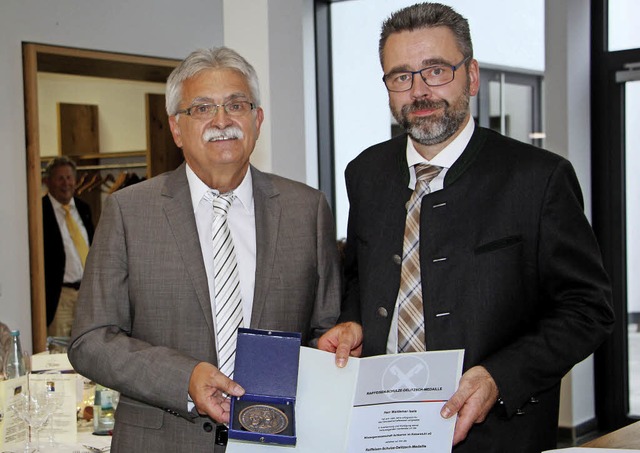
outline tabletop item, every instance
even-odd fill
[[[115,422],[114,414],[115,416],[114,391],[96,383],[95,391],[93,417],[94,427],[94,434],[109,434],[113,429]]]
[[[4,365],[4,372],[6,379],[13,379],[27,374],[25,359],[22,349],[20,339],[20,334],[19,330],[12,330],[10,334],[11,336],[11,341],[9,350]]]
[[[24,452],[31,452],[34,447],[36,451],[40,450],[40,431],[49,419],[55,409],[50,403],[47,394],[43,391],[23,391],[11,402],[10,408],[19,418],[29,425],[32,435],[35,434],[35,446],[33,446],[31,437],[28,432],[24,448]]]
[[[106,446],[101,448],[83,444],[83,447],[90,451],[94,453],[98,453],[109,452],[110,450],[110,446]]]

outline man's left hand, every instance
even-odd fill
[[[466,438],[470,430],[475,423],[480,423],[485,420],[487,415],[496,402],[499,394],[497,386],[494,380],[487,370],[481,366],[476,366],[469,369],[462,375],[458,389],[447,402],[441,410],[441,416],[448,419],[457,413],[458,417],[455,428],[453,442],[454,446]]]

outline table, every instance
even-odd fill
[[[581,447],[600,448],[636,449],[640,449],[640,421],[634,423],[581,445]]]
[[[48,445],[48,440],[46,434],[41,434],[40,445],[41,449],[37,450],[42,453],[90,453],[89,449],[82,447],[86,445],[98,448],[105,448],[111,446],[111,436],[99,436],[93,435],[91,430],[85,429],[79,429],[77,435],[77,440],[75,444],[59,443],[53,448]],[[24,450],[20,449],[16,450],[15,447],[11,450],[3,450],[2,453],[20,453]],[[35,447],[35,440],[32,445]],[[107,448],[105,452],[109,451]]]

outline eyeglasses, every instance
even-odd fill
[[[427,85],[433,87],[445,85],[453,81],[455,76],[455,71],[465,64],[471,57],[467,56],[459,63],[455,65],[439,64],[426,67],[417,71],[401,71],[388,73],[383,76],[383,80],[388,90],[392,92],[402,92],[412,89],[414,77],[418,73]]]
[[[195,119],[209,119],[215,116],[218,112],[218,107],[223,107],[226,114],[232,117],[240,117],[255,109],[256,105],[248,101],[231,101],[224,104],[217,104],[207,103],[197,104],[183,110],[176,111],[175,115],[181,114],[185,114]]]

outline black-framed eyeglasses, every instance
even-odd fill
[[[175,115],[184,114],[196,119],[210,119],[216,115],[219,107],[223,107],[226,114],[233,117],[241,117],[257,107],[254,103],[247,101],[231,101],[224,104],[205,103],[193,105],[190,107],[176,112]]]
[[[472,57],[468,56],[456,65],[438,64],[423,68],[417,71],[396,71],[383,75],[383,81],[387,89],[392,92],[401,92],[409,90],[412,88],[415,74],[420,74],[421,78],[428,86],[435,87],[445,85],[453,81],[455,77],[455,72],[468,61]]]

